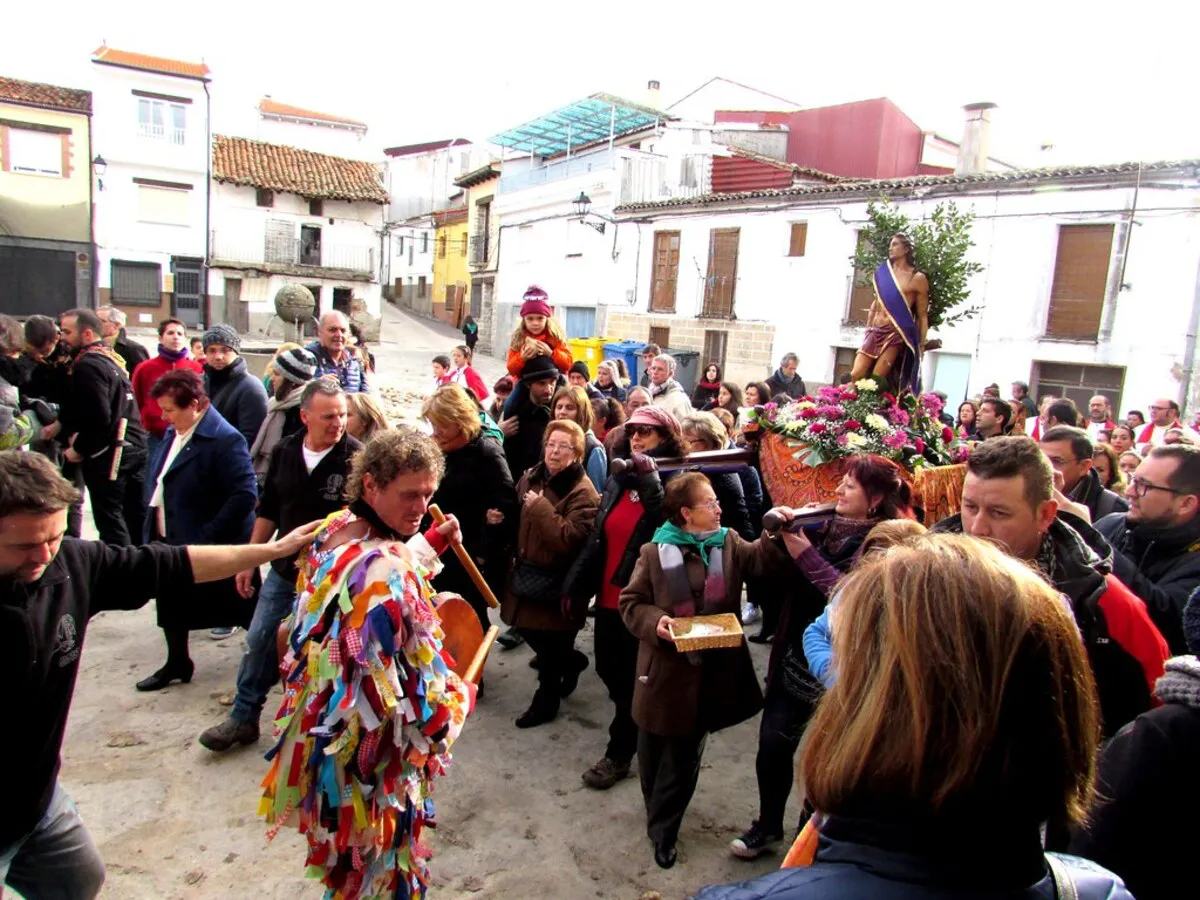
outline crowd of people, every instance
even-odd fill
[[[514,727],[531,730],[554,720],[593,664],[609,698],[607,741],[581,777],[587,788],[606,792],[637,770],[653,857],[659,867],[676,866],[681,832],[709,735],[757,716],[757,814],[728,850],[739,859],[756,859],[795,839],[783,870],[739,885],[705,887],[702,899],[882,896],[1173,897],[1188,878],[1184,850],[1199,836],[1189,802],[1200,794],[1190,755],[1200,749],[1200,438],[1171,399],[1118,419],[1104,396],[1092,397],[1083,415],[1069,397],[1033,399],[1023,382],[964,401],[946,423],[970,443],[960,512],[925,529],[908,472],[877,455],[850,460],[833,505],[820,515],[775,504],[754,459],[761,432],[746,413],[807,394],[791,352],[767,378],[740,386],[706,363],[691,393],[678,380],[676,359],[649,343],[639,380],[619,358],[599,364],[594,372],[573,357],[547,295],[529,288],[506,353],[507,374],[489,387],[472,365],[479,327],[464,325],[464,343],[432,360],[434,379],[420,412],[430,434],[390,425],[370,393],[374,361],[340,312],[322,316],[316,341],[280,347],[262,380],[248,372],[235,329],[218,323],[200,335],[197,356],[183,322],[160,323],[158,354],[140,360],[117,309],[0,322],[0,399],[11,444],[24,450],[0,452],[0,589],[6,618],[2,639],[26,682],[19,703],[37,723],[38,737],[22,751],[32,772],[0,838],[0,877],[22,892],[51,883],[46,848],[64,835],[71,802],[56,783],[56,761],[87,617],[102,608],[134,608],[157,596],[165,665],[136,684],[139,692],[191,681],[190,632],[246,629],[230,715],[199,733],[199,743],[217,754],[260,739],[260,717],[283,667],[288,689],[283,745],[294,748],[295,760],[320,758],[299,727],[328,740],[343,726],[331,708],[305,707],[361,660],[337,629],[363,628],[363,640],[399,666],[410,665],[432,701],[422,711],[455,727],[437,733],[419,782],[426,787],[475,693],[427,655],[402,661],[382,618],[367,628],[354,600],[323,600],[342,583],[362,599],[393,589],[364,559],[428,568],[433,590],[463,596],[486,629],[490,611],[468,564],[439,554],[456,540],[500,600],[506,650],[528,644],[538,687]],[[737,614],[744,626],[762,620],[751,641],[772,644],[763,682],[747,645],[679,653],[679,622],[699,615]],[[406,812],[390,866],[421,884],[421,792],[387,802]],[[309,835],[327,884],[367,891],[361,866],[322,828]],[[365,691],[363,729],[348,744],[376,754],[396,711],[378,691]],[[93,897],[104,874],[91,841],[74,837],[78,866],[69,896]],[[282,817],[292,750],[275,747],[270,805]],[[87,490],[100,540],[80,541],[80,491]],[[784,821],[789,797],[797,789],[800,821]],[[576,645],[583,628],[594,631],[591,657]],[[451,522],[435,528],[427,508],[436,503]],[[58,613],[73,609],[70,648]]]

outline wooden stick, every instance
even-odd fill
[[[115,438],[114,455],[110,470],[109,477],[109,481],[115,481],[118,475],[123,455],[124,443],[128,422],[128,418],[122,418],[119,422]]]
[[[487,631],[468,668],[463,676],[463,680],[477,684],[492,645],[499,633],[499,627],[493,625]]]
[[[466,549],[460,541],[452,541],[451,545],[456,555],[471,578],[473,583],[483,596],[491,608],[497,608],[500,604]],[[445,516],[436,504],[431,504],[428,511],[436,524],[441,525],[447,521]]]

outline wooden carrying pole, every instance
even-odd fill
[[[491,647],[499,633],[500,627],[493,625],[487,631],[463,677],[463,681],[478,683],[479,678]]]
[[[450,543],[456,555],[471,578],[473,583],[483,596],[490,607],[495,608],[500,606],[499,602],[481,574],[472,558],[461,542],[456,540]],[[446,522],[446,517],[436,504],[431,504],[428,511],[436,524],[440,525]]]

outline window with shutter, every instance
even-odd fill
[[[649,335],[648,342],[658,345],[664,352],[669,345],[670,329],[667,327],[656,326],[649,329]]]
[[[865,284],[859,284],[860,279],[864,274],[861,270],[855,269],[852,278],[852,287],[848,303],[845,324],[850,325],[865,325],[868,319],[870,308],[875,299],[873,287],[869,281]],[[861,246],[863,239],[861,231],[858,236],[858,245]]]
[[[161,301],[161,267],[157,264],[142,263],[113,260],[111,264],[111,302],[115,304],[147,306],[158,306]]]
[[[1046,337],[1070,340],[1095,341],[1098,336],[1103,307],[1107,291],[1108,273],[1111,257],[1114,225],[1103,224],[1060,225],[1054,275],[1046,326]]]
[[[806,242],[807,236],[807,222],[791,223],[789,250],[787,254],[791,257],[801,257],[805,255]]]
[[[650,307],[650,312],[675,313],[680,246],[681,240],[679,231],[661,231],[655,233],[653,272]]]
[[[1123,367],[1084,365],[1044,361],[1034,361],[1031,382],[1031,393],[1038,400],[1045,396],[1065,397],[1073,400],[1081,409],[1085,409],[1090,398],[1098,394],[1108,398],[1114,410],[1120,409],[1125,371]]]
[[[709,259],[702,315],[706,317],[719,318],[734,318],[734,308],[738,251],[740,230],[736,229],[714,229],[710,231]]]
[[[706,330],[704,340],[704,352],[701,363],[705,368],[711,364],[717,364],[724,373],[725,367],[728,337],[728,332],[723,330]]]

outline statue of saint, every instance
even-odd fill
[[[888,260],[881,264],[872,277],[876,298],[870,309],[864,339],[857,353],[851,374],[854,381],[872,374],[889,378],[898,392],[907,390],[917,394],[920,390],[920,362],[924,349],[935,349],[941,342],[925,347],[925,340],[928,327],[929,283],[926,275],[916,269],[913,242],[908,236],[898,232],[891,239],[888,250]]]

